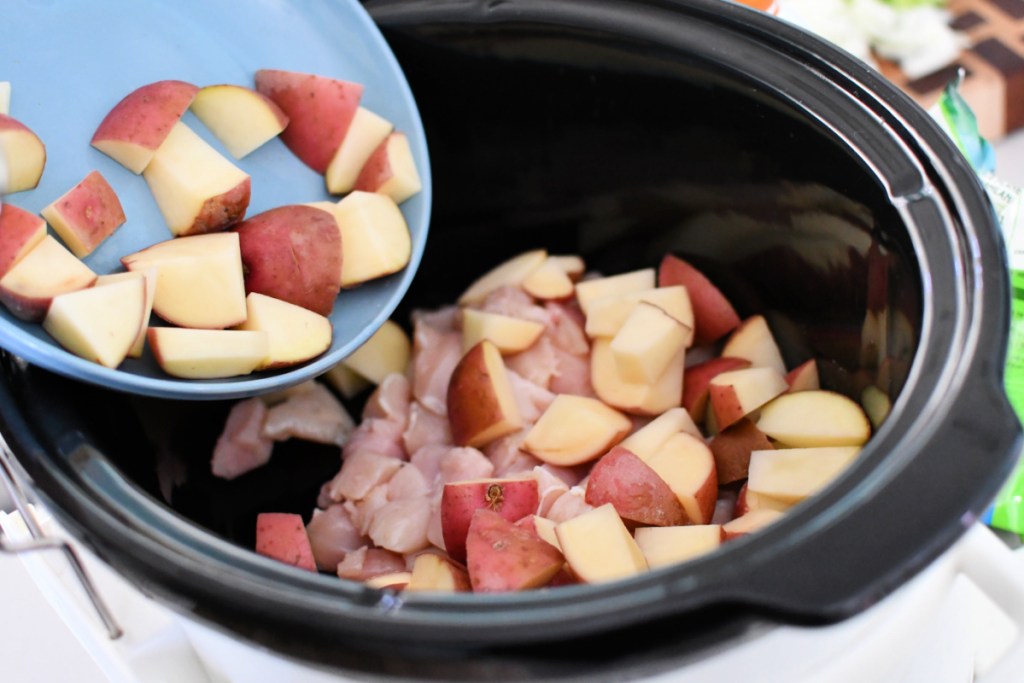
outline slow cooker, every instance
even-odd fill
[[[773,624],[826,624],[852,617],[893,592],[950,547],[981,515],[1011,471],[1021,447],[1021,429],[1001,388],[1010,307],[1004,249],[991,207],[971,167],[927,114],[867,66],[792,25],[722,0],[570,0],[377,0],[365,4],[402,63],[421,111],[433,163],[434,209],[426,255],[395,320],[406,321],[413,310],[448,303],[483,269],[531,246],[584,256],[590,267],[611,273],[655,263],[667,250],[683,254],[710,272],[743,313],[763,312],[788,359],[818,358],[824,386],[855,396],[871,385],[888,397],[892,408],[855,465],[841,479],[770,527],[696,560],[625,581],[506,595],[404,595],[296,570],[252,552],[253,516],[268,509],[309,513],[321,484],[338,470],[338,449],[286,441],[267,467],[235,482],[215,481],[208,471],[211,449],[230,405],[218,401],[184,402],[125,395],[59,377],[6,354],[0,384],[0,427],[26,476],[72,534],[142,590],[195,620],[291,657],[358,677],[461,680],[622,679],[641,662],[646,671],[758,634]]]

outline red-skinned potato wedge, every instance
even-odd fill
[[[465,308],[462,317],[463,347],[468,350],[484,339],[493,343],[503,355],[515,354],[525,350],[531,346],[538,340],[545,330],[544,324],[536,321],[470,308]]]
[[[343,257],[341,239],[333,216],[327,211],[304,205],[284,205],[262,212],[243,221],[233,228],[239,236],[246,291],[259,293],[289,302],[325,316],[330,315],[340,289],[341,262]]]
[[[722,530],[725,541],[733,540],[761,530],[783,517],[786,512],[764,508],[750,511],[722,525]]]
[[[773,439],[791,447],[852,446],[861,446],[870,438],[872,431],[871,423],[860,404],[846,396],[837,392],[824,390],[808,390],[779,396],[762,407],[757,423],[759,429]]]
[[[620,441],[633,427],[628,417],[595,398],[568,394],[558,394],[527,434],[521,448],[547,463],[562,466],[578,465],[595,459]]]
[[[0,207],[0,277],[4,276],[8,270],[47,235],[47,226],[45,221],[40,217],[5,201]]]
[[[235,84],[217,84],[203,87],[197,93],[190,106],[191,110],[224,146],[235,159],[242,159],[282,132],[288,124],[288,117],[275,103],[263,94],[247,87]]]
[[[466,555],[466,536],[475,511],[482,508],[490,510],[513,522],[536,512],[539,504],[538,480],[531,478],[505,479],[489,478],[448,483],[443,486],[440,511],[443,537],[446,551],[455,560],[464,562]]]
[[[608,338],[595,338],[591,348],[591,363],[590,374],[591,384],[597,396],[608,405],[624,412],[636,415],[658,415],[671,408],[679,406],[683,388],[686,348],[679,348],[662,373],[652,382],[631,382],[624,377],[611,347],[612,340]]]
[[[400,590],[404,590],[410,582],[413,574],[409,571],[397,571],[376,575],[365,579],[364,582],[367,586],[379,589]]]
[[[619,446],[632,452],[643,460],[654,454],[670,437],[679,432],[686,432],[698,438],[704,438],[687,411],[681,407],[676,407],[668,410],[636,430],[620,442]]]
[[[259,331],[194,329],[173,327],[148,327],[147,340],[159,367],[169,375],[185,379],[212,379],[248,375],[264,364],[269,354],[269,344],[266,331]]]
[[[403,270],[411,258],[412,246],[409,228],[404,216],[395,202],[387,196],[359,191],[353,191],[336,203],[326,202],[317,202],[310,205],[329,210],[335,218],[341,238],[344,258],[341,263],[341,286],[344,290]]]
[[[562,570],[565,560],[561,551],[528,530],[517,526],[499,514],[486,508],[481,508],[474,513],[466,538],[466,563],[473,592],[509,592],[541,587],[547,584]]]
[[[257,553],[312,572],[317,570],[309,539],[301,515],[288,513],[259,513],[256,522],[256,539],[255,548]]]
[[[574,282],[561,264],[550,256],[521,282],[521,288],[536,299],[544,301],[561,301],[569,299],[574,294]]]
[[[751,420],[744,418],[715,435],[708,444],[715,457],[719,485],[725,485],[747,478],[751,451],[768,450],[773,448],[772,443],[764,433],[759,430]]]
[[[373,154],[392,132],[394,127],[390,121],[360,105],[356,110],[345,136],[325,172],[325,184],[328,192],[332,194],[345,194],[354,190],[358,176]]]
[[[829,447],[787,448],[774,450],[754,451],[751,455],[748,484],[748,493],[763,495],[783,502],[797,503],[817,493],[839,476],[851,465],[860,453],[860,448],[855,446],[837,446]]]
[[[180,120],[172,128],[142,173],[145,180],[171,233],[176,236],[192,235],[221,231],[241,220],[247,212],[251,196],[251,177],[221,154]]]
[[[406,372],[412,352],[412,342],[404,329],[392,319],[384,322],[367,341],[339,363],[367,382],[377,385],[381,384],[390,374]],[[356,392],[365,387],[362,383],[349,381]]]
[[[749,361],[753,367],[770,367],[785,377],[787,370],[778,345],[765,317],[758,314],[744,319],[741,323],[729,336],[723,345],[720,355],[724,357],[743,358]]]
[[[695,524],[706,524],[711,522],[718,495],[718,482],[714,455],[703,440],[686,433],[681,432],[674,435],[653,455],[645,461],[669,486],[676,495],[686,512],[690,523]]]
[[[353,189],[384,194],[389,196],[399,205],[422,190],[422,183],[406,135],[399,131],[394,131],[383,140],[373,152],[360,170]]]
[[[163,80],[144,85],[129,93],[110,110],[98,126],[91,140],[92,146],[110,157],[134,173],[141,174],[171,131],[191,104],[198,90],[197,86],[178,80]]]
[[[364,88],[361,84],[319,75],[275,69],[261,69],[255,73],[255,89],[276,103],[289,119],[288,125],[280,135],[281,140],[301,161],[321,175],[325,174],[347,133],[361,100]]]
[[[46,164],[47,156],[45,144],[32,129],[20,121],[8,115],[0,113],[0,196],[33,189],[38,185]]]
[[[721,431],[763,406],[774,398],[785,392],[788,388],[783,375],[771,367],[750,367],[721,373],[712,378],[709,384],[709,395],[710,409],[714,414],[717,430]]]
[[[669,526],[685,524],[688,520],[687,514],[675,493],[657,473],[635,454],[624,448],[616,446],[598,460],[590,471],[585,496],[586,502],[595,507],[608,503],[612,504],[622,519],[639,524],[654,526]]]
[[[464,592],[471,590],[469,576],[465,568],[436,553],[426,552],[415,557],[408,581],[404,588],[409,591]]]
[[[662,527],[639,527],[634,533],[635,540],[643,553],[650,568],[654,569],[671,565],[690,560],[713,551],[719,547],[725,534],[719,524]]]
[[[500,437],[519,430],[524,424],[510,382],[505,364],[497,347],[487,340],[482,340],[463,355],[453,371],[447,392],[448,418],[454,443],[461,446],[481,447]]]
[[[556,525],[556,531],[563,554],[573,574],[581,581],[587,583],[600,583],[634,576],[648,570],[647,562],[632,536],[613,506],[609,503],[590,510]]]
[[[460,296],[457,302],[461,305],[472,305],[481,303],[489,294],[504,286],[519,286],[526,277],[545,262],[548,256],[547,251],[542,249],[536,249],[521,253],[496,265],[475,280]]]
[[[320,355],[330,347],[333,335],[333,326],[328,318],[303,307],[252,291],[246,298],[247,310],[247,320],[234,328],[241,330],[263,330],[268,334],[269,356],[258,369],[278,369],[305,362]]]
[[[60,294],[90,287],[98,275],[50,235],[46,235],[13,266],[0,280],[0,301],[19,319],[34,322],[42,322],[53,298]]]
[[[733,518],[739,517],[749,512],[756,510],[766,509],[780,512],[784,512],[795,505],[796,503],[792,501],[786,501],[759,493],[750,492],[747,481],[741,487],[737,495],[733,514]]]
[[[682,396],[682,406],[688,411],[695,422],[702,422],[705,416],[708,402],[708,387],[712,379],[717,375],[728,371],[750,367],[750,362],[745,359],[716,357],[688,367],[684,370]]]
[[[694,322],[694,344],[699,346],[714,343],[733,330],[740,324],[740,318],[731,303],[718,288],[703,273],[688,262],[673,254],[665,255],[659,265],[657,282],[660,287],[679,285],[685,286],[689,295],[693,310]]]
[[[788,372],[785,376],[790,392],[795,392],[809,390],[817,390],[821,388],[817,363],[816,359],[810,359],[800,364]]]
[[[125,222],[126,218],[123,208],[115,191],[101,174],[94,170],[68,191],[43,209],[41,214],[75,256],[83,259]]]

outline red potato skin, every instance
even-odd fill
[[[312,572],[317,570],[310,542],[301,515],[288,513],[259,513],[256,522],[256,541],[255,548],[257,553]]]
[[[481,446],[486,445],[477,443],[478,437],[503,418],[503,410],[498,398],[491,389],[493,385],[491,375],[492,369],[487,362],[484,342],[479,342],[465,353],[453,369],[446,394],[446,404],[451,435],[454,443],[459,446]]]
[[[375,192],[394,175],[388,152],[388,143],[390,136],[379,144],[364,164],[358,175],[354,185],[354,190],[359,191]]]
[[[208,199],[203,205],[190,228],[180,234],[181,236],[222,231],[226,230],[243,220],[248,209],[251,197],[251,178],[246,178],[243,182],[225,193]]]
[[[611,502],[621,518],[638,524],[652,526],[686,525],[688,517],[677,496],[663,479],[636,455],[627,449],[616,445],[595,463],[589,475],[585,497],[586,502],[595,507]]]
[[[563,569],[565,559],[560,551],[527,529],[517,526],[498,513],[482,507],[474,513],[466,538],[467,558],[466,564],[473,592],[509,592],[535,588],[546,585]]]
[[[83,180],[57,202],[56,208],[74,228],[80,240],[90,252],[125,222],[126,218],[123,208],[115,191],[101,174],[94,170],[87,175]]]
[[[715,458],[717,475],[719,485],[724,485],[746,479],[748,475],[750,455],[753,450],[768,450],[773,448],[771,441],[751,420],[744,418],[715,435],[708,444]]]
[[[0,278],[11,268],[22,253],[23,247],[39,229],[40,225],[45,223],[42,218],[25,210],[5,202],[0,208]]]
[[[330,314],[340,289],[340,274],[342,251],[340,236],[333,216],[324,210],[303,205],[286,205],[271,209],[246,219],[232,229],[239,234],[246,293],[257,292],[290,302],[326,316]]]
[[[809,359],[789,371],[785,376],[786,382],[789,387],[788,391],[792,392],[808,390],[816,390],[820,388],[819,375],[817,365],[815,359]]]
[[[751,363],[745,359],[722,357],[716,357],[684,369],[682,400],[681,404],[690,414],[692,419],[698,423],[703,421],[707,406],[709,393],[708,389],[711,379],[723,372],[750,367]]]
[[[694,345],[704,345],[714,343],[740,324],[740,318],[730,301],[722,293],[703,273],[686,261],[673,254],[666,254],[658,266],[658,287],[684,285],[689,295],[694,315]]]
[[[443,489],[440,507],[442,530],[445,548],[451,558],[460,562],[466,562],[467,535],[475,513],[479,509],[486,509],[499,515],[511,523],[536,512],[539,505],[539,491],[536,479],[491,479],[446,483]]]
[[[157,149],[170,131],[174,123],[178,121],[191,104],[199,88],[192,84],[176,80],[165,80],[148,84],[131,92],[112,108],[98,126],[91,140],[92,144],[103,140],[129,140],[148,149]]]
[[[717,385],[711,384],[709,388],[709,396],[710,408],[714,413],[718,430],[722,431],[743,418],[746,414],[740,402],[732,385]]]
[[[280,135],[282,142],[304,163],[318,173],[324,174],[348,131],[362,97],[364,88],[362,84],[311,74],[272,69],[261,69],[255,73],[255,89],[274,102],[290,120]]]

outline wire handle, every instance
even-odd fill
[[[12,541],[0,528],[0,551],[15,554],[45,550],[58,550],[62,551],[111,640],[115,640],[123,636],[123,630],[113,616],[94,585],[74,548],[65,540],[49,536],[45,533],[36,519],[24,488],[19,484],[14,455],[0,433],[0,478],[5,486],[32,539],[21,541]]]

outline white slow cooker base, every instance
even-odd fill
[[[647,682],[666,683],[684,678],[689,683],[719,683],[724,680],[755,680],[761,683],[860,683],[867,680],[901,683],[1010,683],[1024,676],[1024,551],[1012,551],[987,528],[976,524],[957,545],[896,593],[856,617],[828,627],[771,627],[753,637],[729,644],[682,668],[637,679]],[[111,681],[119,683],[336,683],[351,679],[290,661],[181,616],[144,595],[85,550],[76,545],[95,585],[125,633],[120,639],[110,640],[62,554],[47,551],[0,557],[0,577],[5,595],[18,595],[13,613],[8,604],[0,629],[0,670],[5,680],[32,681],[71,680],[61,673],[73,666],[76,683]],[[17,513],[0,514],[0,526],[12,539],[24,531]],[[61,534],[52,520],[42,515],[51,533]]]

